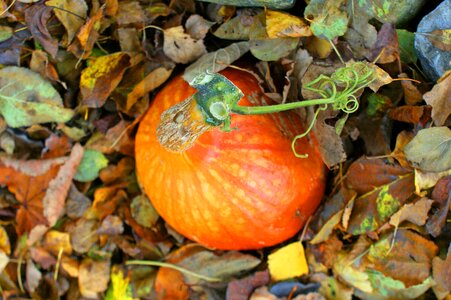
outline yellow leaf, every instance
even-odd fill
[[[295,242],[284,247],[279,249],[273,253],[268,256],[268,264],[270,273],[272,278],[277,281],[291,278],[303,275],[308,273],[308,266],[304,251],[303,245],[299,242]]]
[[[266,30],[269,38],[288,37],[303,37],[312,35],[310,28],[303,20],[295,16],[289,14],[270,10],[266,10]]]

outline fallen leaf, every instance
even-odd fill
[[[83,147],[77,143],[73,148],[71,154],[68,159],[59,169],[55,178],[50,181],[43,199],[43,213],[47,220],[50,227],[54,226],[59,218],[63,215],[65,206],[65,201],[75,174],[82,160],[84,152]]]
[[[10,255],[11,251],[11,246],[8,235],[4,227],[2,226],[0,226],[0,253],[7,254],[5,255]]]
[[[226,300],[247,300],[252,293],[254,289],[268,284],[270,283],[270,275],[267,269],[264,271],[260,271],[248,276],[241,279],[232,280],[228,285],[226,295]]]
[[[117,18],[117,23],[123,27],[125,25],[136,24],[144,24],[146,21],[145,10],[138,1],[118,1],[118,6],[116,18]]]
[[[88,220],[84,218],[81,218],[66,230],[70,235],[71,239],[71,243],[74,251],[81,254],[88,252],[91,248],[98,240],[98,235],[96,232],[99,225],[97,220]]]
[[[390,23],[384,23],[379,31],[377,36],[377,40],[375,45],[371,52],[371,55],[368,59],[373,62],[381,64],[385,64],[393,62],[400,58],[398,40],[397,33],[395,29],[395,25]]]
[[[437,126],[441,126],[445,124],[451,113],[451,103],[450,98],[451,92],[450,88],[451,84],[451,71],[448,71],[438,80],[436,85],[434,85],[433,89],[423,95],[423,99],[432,107],[432,118]]]
[[[130,275],[126,276],[119,266],[114,265],[111,270],[111,282],[109,287],[105,296],[105,300],[134,300],[132,290],[130,283]]]
[[[402,80],[401,83],[402,87],[404,91],[404,101],[409,105],[414,105],[420,103],[422,100],[423,95],[413,83],[412,81],[408,80]],[[398,76],[400,78],[407,78],[407,75],[403,73]]]
[[[200,40],[204,39],[210,29],[215,23],[207,20],[202,17],[201,15],[195,14],[190,16],[189,16],[185,23],[186,32],[190,35],[193,39]]]
[[[449,296],[451,289],[451,247],[449,247],[447,254],[445,259],[441,259],[439,256],[433,258],[432,263],[432,270],[433,278],[436,284],[433,288],[433,290],[438,299],[444,299]]]
[[[382,236],[380,240],[370,246],[368,253],[363,258],[362,264],[367,268],[376,270],[393,279],[401,281],[408,287],[422,283],[430,277],[432,260],[438,252],[438,247],[431,241],[412,231],[404,229],[399,229],[398,231]]]
[[[425,224],[428,217],[428,213],[434,201],[426,198],[422,198],[414,203],[405,204],[401,209],[391,216],[389,222],[392,226],[397,227],[403,222],[406,221],[413,223],[419,226],[423,226]]]
[[[121,202],[127,200],[127,195],[122,188],[125,187],[125,183],[120,183],[113,186],[100,187],[95,190],[94,195],[94,200],[92,206],[93,213],[101,220],[102,220],[107,216],[113,213]]]
[[[120,217],[112,215],[109,215],[104,218],[99,227],[97,230],[98,235],[99,234],[111,236],[118,235],[122,234],[124,232],[124,228],[123,223]]]
[[[25,10],[25,19],[26,23],[32,34],[34,39],[39,42],[48,53],[54,58],[56,57],[58,50],[58,41],[53,38],[47,28],[47,23],[51,16],[53,9],[47,6],[43,3],[37,3],[30,6]]]
[[[292,278],[301,276],[309,273],[309,271],[307,262],[304,251],[304,248],[301,242],[297,241],[278,249],[272,253],[268,257],[268,266],[271,277],[274,281],[279,281]]]
[[[0,43],[5,41],[7,40],[13,36],[13,29],[11,27],[5,26],[0,26]]]
[[[157,294],[162,298],[174,299],[187,300],[189,299],[189,286],[184,282],[184,278],[182,274],[175,270],[167,268],[159,268],[158,272],[155,279],[155,290]]]
[[[255,21],[250,31],[249,36],[249,45],[251,53],[257,58],[263,61],[276,61],[283,57],[289,55],[297,46],[299,44],[300,38],[288,37],[273,38],[269,38],[265,28],[265,22],[263,13],[255,17]]]
[[[159,215],[148,198],[144,195],[139,195],[132,199],[130,206],[130,210],[133,217],[139,224],[145,227],[149,228],[153,227],[158,220],[159,219]]]
[[[388,220],[408,199],[414,191],[414,177],[412,172],[403,168],[387,164],[381,159],[366,159],[362,158],[352,164],[348,172],[346,183],[349,188],[353,189],[361,195],[355,199],[347,231],[354,235],[365,233],[376,230]]]
[[[97,108],[103,106],[108,97],[120,82],[125,71],[130,65],[130,56],[127,54],[122,52],[118,52],[113,54],[98,57],[92,60],[87,68],[83,69],[80,79],[80,90],[83,98],[82,103],[88,107],[92,107]]]
[[[61,82],[57,71],[53,64],[49,60],[49,54],[41,50],[33,50],[30,65],[30,70],[40,74],[44,78],[51,81],[53,83],[61,83],[65,87],[65,83]]]
[[[64,254],[69,256],[72,255],[72,250],[73,252],[72,246],[70,242],[70,237],[69,233],[65,232],[61,232],[56,230],[49,230],[45,235],[43,242],[43,247],[57,257],[60,251]]]
[[[374,64],[370,63],[368,63],[371,68],[375,71],[375,77],[373,81],[368,85],[369,88],[375,92],[377,92],[381,86],[387,85],[388,84],[392,82],[393,80],[388,73],[381,68]]]
[[[104,168],[108,165],[108,160],[102,153],[95,150],[88,149],[82,152],[83,157],[77,168],[77,172],[74,177],[75,180],[82,182],[87,182],[91,181],[95,179],[99,176],[99,171]]]
[[[451,206],[451,176],[447,176],[447,177],[440,179],[435,186],[431,198],[438,204],[438,208],[432,216],[428,219],[426,226],[427,231],[434,237],[436,237],[440,235],[446,223],[448,213]]]
[[[423,119],[425,114],[427,114],[428,108],[427,110],[427,106],[419,106],[406,105],[402,106],[399,106],[390,110],[387,115],[392,119],[397,121],[409,123],[414,124],[419,123]]]
[[[341,9],[345,2],[344,1],[311,0],[305,9],[304,15],[307,20],[311,22],[310,28],[315,36],[331,40],[343,35],[346,33],[348,26],[348,17],[347,12]]]
[[[296,16],[291,15],[287,13],[271,10],[266,10],[266,31],[270,39],[281,37],[302,37],[311,36],[312,33],[309,27],[303,20]]]
[[[200,57],[197,61],[186,68],[184,72],[183,77],[185,81],[190,82],[199,75],[206,72],[215,73],[220,71],[224,69],[230,65],[237,60],[249,50],[249,42],[237,42],[239,43],[234,43],[224,48],[222,48],[214,52],[210,52]]]
[[[188,34],[184,33],[184,30],[182,26],[176,26],[164,30],[164,42],[163,47],[164,53],[176,63],[181,63],[186,64],[195,60],[207,52],[203,42],[203,40],[198,40],[194,39]]]
[[[402,29],[396,29],[397,34],[400,53],[400,57],[403,62],[409,64],[415,64],[418,58],[417,57],[414,45],[415,33],[407,31],[408,30]]]
[[[429,33],[425,34],[426,36],[429,40],[434,46],[435,47],[443,51],[451,51],[451,29],[436,29]]]
[[[221,24],[213,33],[217,37],[222,39],[237,40],[248,40],[249,38],[250,31],[254,22],[255,22],[255,17],[252,11],[246,10],[240,12],[237,16]]]
[[[125,179],[134,171],[135,165],[135,160],[130,157],[124,157],[119,161],[117,165],[111,164],[99,171],[99,177],[104,184],[112,184],[117,183],[121,181],[126,181]]]
[[[440,179],[448,176],[451,175],[451,169],[446,170],[448,171],[438,172],[423,172],[419,169],[415,169],[415,185],[416,191],[415,189],[416,194],[420,195],[423,190],[431,188],[435,186],[436,184]]]
[[[86,145],[89,149],[94,150],[101,152],[105,154],[110,154],[116,151],[125,155],[134,156],[134,138],[132,138],[132,129],[131,122],[122,120],[114,126],[108,129],[107,133],[104,135],[101,134],[95,135],[88,141]]]
[[[45,5],[53,8],[54,13],[58,19],[63,25],[66,30],[67,34],[64,40],[63,44],[67,46],[72,42],[75,36],[79,29],[83,26],[84,22],[87,17],[88,7],[84,0],[51,0],[45,2]],[[72,12],[68,13],[67,11]]]
[[[0,70],[0,108],[0,112],[9,126],[14,128],[42,123],[53,122],[64,123],[71,119],[74,114],[72,110],[63,107],[62,100],[60,96],[50,83],[44,80],[40,75],[25,68],[13,67],[6,67]]]
[[[35,292],[39,285],[39,283],[42,278],[42,274],[37,267],[36,267],[31,259],[27,259],[26,270],[26,283],[27,291],[31,294]]]
[[[72,184],[69,190],[68,196],[67,198],[65,207],[66,213],[69,218],[76,219],[81,218],[86,210],[90,207],[91,203],[90,199],[78,190],[74,184]]]
[[[90,298],[97,298],[98,294],[103,292],[107,290],[110,277],[110,260],[96,261],[89,258],[84,258],[80,265],[78,280],[78,284],[80,292],[83,297]]]
[[[433,127],[420,130],[414,138],[405,146],[404,151],[406,157],[415,167],[420,169],[423,171],[438,172],[445,171],[451,168],[451,130],[447,127]]]
[[[74,54],[77,58],[81,59],[85,59],[89,57],[93,48],[95,43],[99,36],[100,25],[104,15],[103,7],[101,7],[87,19],[86,23],[81,27],[76,36],[76,39],[68,46],[67,50]]]
[[[321,286],[319,290],[320,293],[328,299],[329,299],[352,300],[353,290],[352,288],[344,284],[340,281],[333,277],[327,277],[327,279],[321,281]]]
[[[159,67],[151,72],[145,76],[143,80],[139,82],[127,96],[126,111],[130,110],[133,105],[142,97],[146,94],[159,87],[171,76],[173,69],[167,69],[163,67]]]

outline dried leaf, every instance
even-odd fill
[[[39,283],[42,278],[42,274],[34,264],[32,260],[28,258],[26,269],[26,286],[29,293],[34,293],[39,285]]]
[[[222,39],[237,40],[248,40],[249,38],[250,31],[255,20],[256,22],[255,17],[251,11],[243,10],[240,14],[233,18],[225,22],[218,27],[213,33],[216,36]]]
[[[82,262],[80,266],[78,280],[79,289],[82,296],[88,298],[97,298],[97,294],[106,291],[108,286],[110,271],[110,260],[99,261],[95,261],[89,258],[85,258]]]
[[[53,122],[66,122],[71,119],[74,113],[72,110],[63,107],[62,100],[60,96],[50,83],[44,80],[40,75],[25,68],[13,67],[6,67],[0,70],[0,112],[9,126],[14,128],[19,127],[42,123]]]
[[[5,26],[0,26],[0,43],[5,41],[7,40],[13,36],[13,29],[11,27]]]
[[[130,157],[123,157],[116,166],[111,164],[100,171],[99,176],[103,183],[108,184],[112,184],[117,183],[123,181],[127,181],[126,178],[134,171],[135,165],[135,160]]]
[[[104,168],[108,165],[108,159],[101,153],[95,150],[86,149],[83,154],[83,157],[80,164],[78,166],[77,172],[74,177],[75,180],[82,182],[87,182],[91,181],[95,179],[99,176],[99,171]]]
[[[438,209],[429,219],[426,225],[427,230],[434,238],[440,235],[446,223],[448,213],[451,206],[451,176],[447,176],[447,177],[440,179],[437,183],[432,193],[432,199],[435,200],[438,205]]]
[[[399,53],[398,37],[395,29],[395,25],[388,23],[384,23],[378,33],[376,44],[372,50],[371,55],[369,58],[370,61],[374,61],[377,57],[376,63],[384,64],[393,62],[399,59],[400,54]]]
[[[441,259],[440,257],[434,257],[432,261],[432,270],[433,278],[436,284],[433,288],[434,292],[438,299],[444,299],[450,295],[451,289],[451,247],[449,247],[447,255],[445,259]]]
[[[376,230],[382,225],[404,204],[414,191],[414,187],[413,174],[408,170],[386,164],[381,159],[373,160],[360,159],[351,165],[346,180],[348,186],[363,195],[355,199],[354,205],[347,230],[350,234],[356,235]]]
[[[97,232],[99,234],[111,236],[118,235],[122,234],[124,232],[124,228],[123,223],[120,217],[112,215],[108,215],[103,220],[98,229]]]
[[[415,173],[415,182],[416,194],[421,194],[421,191],[434,187],[436,184],[440,179],[448,176],[451,175],[451,169],[441,172],[423,172],[416,168]]]
[[[116,17],[117,19],[117,23],[122,26],[132,24],[143,24],[146,20],[145,11],[138,1],[118,1],[118,8]]]
[[[145,227],[150,228],[154,226],[159,219],[159,215],[153,206],[148,198],[144,195],[139,195],[134,198],[131,203],[130,206],[131,213],[134,219],[141,225]]]
[[[71,237],[71,243],[74,250],[79,253],[85,253],[89,251],[93,245],[97,242],[98,238],[98,234],[96,233],[98,226],[98,221],[94,220],[88,220],[84,218],[80,218],[71,228],[70,226],[67,230]]]
[[[268,270],[257,272],[251,275],[241,279],[237,280],[233,280],[228,284],[227,289],[226,296],[226,300],[247,300],[252,293],[255,288],[266,285],[270,283],[270,276]]]
[[[58,254],[61,250],[63,254],[69,255],[68,256],[72,255],[72,250],[73,252],[72,246],[70,242],[70,237],[69,233],[65,232],[62,232],[54,230],[51,230],[46,233],[44,238],[43,245],[45,249],[52,253],[54,256],[58,256]]]
[[[266,30],[269,38],[288,37],[302,37],[311,36],[312,33],[309,27],[303,20],[298,17],[282,12],[271,10],[266,10]]]
[[[413,83],[412,81],[408,80],[402,80],[401,83],[402,87],[404,91],[404,101],[409,105],[414,105],[420,103],[422,100],[423,95]],[[397,77],[402,78],[407,78],[407,74],[401,74]]]
[[[52,10],[61,23],[62,23],[66,30],[67,36],[64,41],[65,46],[71,43],[79,29],[84,25],[84,21],[87,17],[88,6],[84,0],[51,0],[44,3],[50,7],[57,7]]]
[[[189,300],[189,288],[187,284],[185,284],[183,275],[179,272],[175,270],[166,268],[160,268],[155,279],[155,290],[161,298],[166,297],[169,299]]]
[[[451,168],[451,130],[447,127],[432,127],[430,128],[420,130],[416,136],[405,146],[404,151],[407,159],[416,167],[424,171],[437,172],[445,171]]]
[[[341,9],[345,2],[342,0],[338,1],[316,0],[311,0],[305,9],[304,14],[305,18],[311,22],[310,28],[315,36],[331,40],[343,35],[346,33],[348,26],[348,17],[347,12]]]
[[[75,174],[82,160],[84,151],[82,146],[80,144],[76,144],[73,148],[70,156],[63,166],[61,166],[55,178],[50,181],[43,199],[43,213],[47,220],[50,227],[54,226],[58,219],[63,215],[65,206],[65,201]]]
[[[278,249],[272,253],[268,257],[268,266],[271,276],[272,280],[278,281],[292,278],[308,274],[308,266],[304,251],[304,248],[301,242],[298,241],[287,245],[283,247]]]
[[[11,247],[8,235],[6,231],[3,226],[0,226],[0,253],[7,254],[5,255],[10,255],[11,251]]]
[[[167,69],[163,67],[159,67],[151,72],[145,76],[143,80],[139,82],[127,96],[126,111],[130,110],[133,105],[142,97],[148,93],[162,85],[167,79],[171,76],[173,69]]]
[[[237,42],[239,43],[234,43],[226,47],[213,52],[208,53],[199,58],[196,62],[187,67],[184,72],[183,77],[185,81],[190,82],[199,75],[206,72],[215,73],[220,71],[224,69],[238,59],[243,55],[249,50],[249,42]]]
[[[103,106],[108,97],[120,82],[125,71],[130,65],[130,56],[127,54],[122,52],[118,52],[113,54],[102,56],[94,59],[82,72],[80,80],[80,90],[83,97],[82,101],[84,105],[95,108]]]
[[[200,40],[204,39],[210,28],[213,24],[216,24],[214,22],[208,21],[201,16],[196,14],[189,16],[189,17],[186,21],[185,25],[186,31],[193,39]]]
[[[389,223],[394,227],[398,227],[403,221],[407,221],[415,224],[419,226],[423,226],[425,224],[428,217],[428,213],[434,201],[426,198],[422,198],[414,203],[405,204],[401,209],[391,216]]]
[[[392,119],[397,121],[415,124],[420,122],[424,116],[427,112],[428,111],[426,106],[417,106],[405,105],[403,106],[399,106],[389,111],[388,116]]]
[[[451,51],[451,29],[437,29],[429,33],[425,34],[426,36],[429,40],[434,46],[435,47],[443,51]]]
[[[450,98],[451,92],[450,88],[451,84],[451,71],[448,71],[438,80],[436,85],[434,86],[432,90],[428,92],[423,95],[423,99],[432,107],[432,118],[437,126],[445,125],[446,120],[448,119],[451,113],[451,103]]]
[[[25,10],[25,20],[32,34],[34,39],[36,39],[53,58],[55,58],[57,54],[58,50],[58,41],[54,39],[50,34],[47,27],[47,23],[51,16],[53,10],[51,7],[47,7],[43,2],[32,5]]]
[[[95,43],[99,36],[99,31],[102,18],[103,20],[104,12],[103,7],[102,7],[91,15],[86,22],[80,29],[71,45],[66,49],[74,54],[77,58],[84,59],[88,58],[90,55]]]
[[[198,40],[194,39],[188,34],[184,33],[184,30],[182,26],[176,26],[164,30],[164,43],[163,45],[164,53],[176,63],[181,63],[186,64],[195,60],[207,52],[202,40]]]

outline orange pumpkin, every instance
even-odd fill
[[[318,152],[314,138],[304,138],[296,142],[297,153],[305,153],[309,155],[306,159],[296,158],[292,152],[291,143],[293,137],[303,131],[299,118],[296,114],[291,112],[260,115],[232,115],[232,132],[224,132],[216,127],[202,134],[187,151],[178,153],[169,151],[158,143],[156,132],[162,112],[197,92],[178,76],[166,85],[156,96],[140,124],[136,139],[135,147],[137,174],[139,181],[156,209],[166,222],[183,235],[208,247],[220,249],[256,249],[277,244],[291,237],[299,231],[319,204],[323,196],[325,181],[325,167]],[[234,69],[227,69],[221,73],[234,83],[245,95],[238,103],[245,106],[272,104],[263,94],[256,79],[249,73]]]

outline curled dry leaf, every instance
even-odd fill
[[[437,183],[432,193],[432,198],[438,205],[438,209],[429,219],[426,225],[427,230],[433,237],[437,237],[441,234],[444,227],[445,226],[448,213],[451,206],[451,176],[447,176],[447,177],[440,179]]]
[[[54,59],[57,55],[58,49],[58,41],[53,38],[48,30],[47,25],[52,13],[53,9],[47,6],[43,3],[38,3],[28,7],[25,11],[25,21],[33,36]]]
[[[210,28],[214,23],[215,22],[208,21],[201,16],[196,14],[195,15],[191,15],[186,21],[185,25],[186,31],[193,39],[200,40],[204,39]]]
[[[233,280],[228,284],[227,289],[226,296],[226,300],[247,300],[255,288],[266,285],[270,283],[270,276],[268,270],[260,271],[241,279]]]
[[[414,203],[405,204],[401,209],[391,216],[389,223],[393,226],[398,227],[403,221],[407,221],[415,224],[421,226],[425,224],[428,217],[428,213],[434,201],[426,198],[422,198]]]
[[[439,256],[433,258],[432,263],[432,270],[433,278],[437,284],[433,288],[434,292],[438,299],[444,299],[450,295],[451,289],[451,246],[448,249],[447,255],[445,259],[441,259]]]
[[[271,10],[266,10],[266,30],[269,38],[288,37],[302,37],[311,36],[312,33],[309,27],[303,20],[298,17],[282,12]]]
[[[82,296],[88,298],[92,298],[96,299],[98,297],[98,293],[101,293],[107,290],[108,284],[110,277],[110,268],[111,264],[109,260],[95,261],[89,258],[85,258],[80,265],[79,271],[78,282],[79,289]]]

